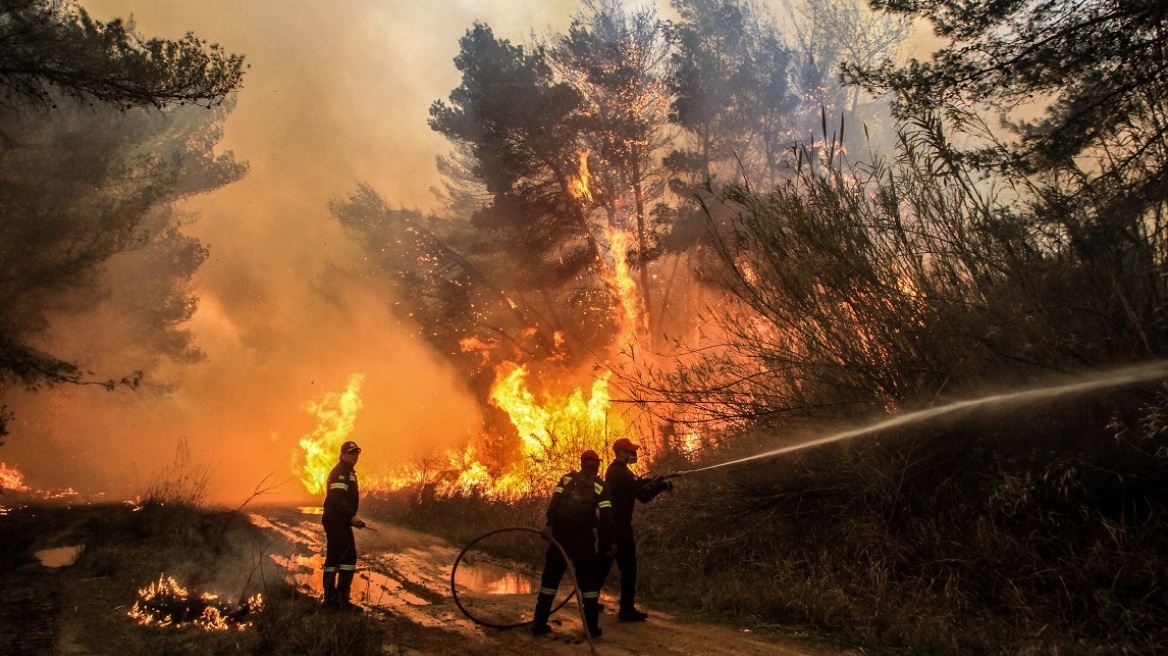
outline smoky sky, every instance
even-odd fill
[[[438,182],[434,157],[449,150],[447,142],[427,127],[428,107],[459,84],[453,61],[463,32],[476,20],[487,22],[501,37],[523,42],[532,31],[563,30],[576,8],[575,3],[521,0],[415,2],[403,0],[324,2],[316,0],[88,0],[80,4],[97,20],[132,17],[140,35],[176,39],[188,32],[247,58],[246,77],[218,148],[251,165],[247,177],[226,187],[179,204],[189,220],[184,230],[210,248],[210,256],[192,280],[200,307],[188,326],[206,356],[199,364],[162,364],[138,392],[67,386],[10,399],[15,415],[0,460],[23,471],[30,485],[131,497],[144,491],[177,457],[180,443],[189,447],[191,465],[210,465],[209,497],[225,503],[241,503],[268,474],[271,482],[290,479],[300,451],[297,442],[318,423],[304,405],[343,391],[351,374],[363,374],[362,403],[352,437],[364,446],[363,469],[403,465],[434,450],[464,444],[479,425],[478,409],[453,371],[389,313],[387,293],[360,275],[361,255],[328,213],[327,202],[366,181],[394,205],[427,210],[436,206],[429,188]],[[54,346],[100,377],[122,373],[131,362],[100,345],[118,343],[114,322],[103,322],[101,310],[92,316],[60,320],[51,334]],[[304,495],[300,484],[291,480],[271,497]]]
[[[453,63],[461,37],[476,20],[487,23],[498,37],[525,44],[534,34],[562,33],[582,6],[576,0],[344,0],[83,0],[79,3],[96,19],[132,18],[139,35],[177,39],[189,32],[232,53],[244,54],[248,66],[234,111],[227,118],[219,147],[251,166],[246,177],[219,190],[184,201],[177,208],[187,217],[184,232],[200,240],[211,253],[191,282],[200,307],[186,327],[207,357],[195,364],[162,363],[150,371],[149,384],[135,392],[68,386],[6,399],[15,414],[0,460],[21,470],[34,488],[73,488],[122,498],[141,493],[186,444],[192,461],[212,467],[208,496],[224,503],[242,502],[262,480],[289,481],[274,496],[303,496],[303,488],[291,478],[301,451],[297,442],[318,424],[305,405],[342,392],[352,374],[364,375],[363,402],[352,437],[365,447],[362,469],[394,468],[440,450],[465,444],[481,424],[480,413],[463,380],[388,310],[393,295],[363,271],[363,255],[328,212],[328,202],[367,182],[392,205],[423,210],[438,209],[430,188],[440,183],[434,156],[449,153],[450,145],[427,125],[430,103],[446,98],[461,78]],[[122,375],[139,365],[127,356],[108,306],[89,316],[61,317],[50,332],[52,351],[103,377]],[[143,269],[120,275],[151,275]],[[667,1],[657,7],[668,18]]]

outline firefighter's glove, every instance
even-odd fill
[[[553,531],[551,526],[545,526],[540,532],[540,536],[542,540],[549,541],[552,539],[552,535]]]
[[[662,480],[659,485],[659,489],[662,491],[669,491],[673,490],[674,486],[673,482],[668,480]]]
[[[351,522],[353,527],[360,529],[366,528],[366,523],[362,520],[355,517]]]

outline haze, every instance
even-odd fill
[[[460,79],[452,63],[460,37],[475,19],[489,23],[501,37],[523,42],[531,30],[564,29],[577,3],[521,0],[410,2],[404,0],[327,3],[302,0],[201,1],[159,0],[87,0],[81,3],[97,20],[133,17],[139,34],[177,39],[187,32],[247,57],[248,68],[235,111],[228,118],[221,147],[252,167],[244,180],[180,206],[193,220],[185,230],[209,247],[211,255],[193,280],[201,306],[190,326],[207,359],[196,365],[163,365],[150,379],[171,386],[110,393],[95,387],[66,387],[12,399],[15,416],[0,459],[23,472],[29,485],[129,497],[142,492],[186,443],[192,464],[207,463],[214,469],[207,494],[215,501],[241,503],[268,474],[285,483],[277,495],[303,495],[303,488],[291,479],[300,439],[317,425],[304,404],[344,390],[350,374],[364,374],[363,406],[352,437],[366,447],[362,468],[392,467],[434,450],[461,444],[478,425],[478,410],[450,369],[385,312],[383,298],[359,277],[360,256],[328,213],[327,202],[366,181],[393,203],[425,210],[435,205],[429,187],[438,181],[433,158],[449,148],[426,124],[430,102],[445,97]],[[100,351],[117,336],[100,334],[100,320],[58,327],[53,336],[65,354],[101,376],[125,373],[117,358]]]

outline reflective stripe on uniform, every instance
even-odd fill
[[[593,592],[585,592],[582,594],[582,598],[587,599],[595,599],[599,597],[599,591]]]
[[[598,504],[598,508],[611,508],[612,506],[611,502],[609,501],[602,501]]]
[[[557,589],[553,588],[540,588],[540,594],[545,595],[549,595],[553,596],[557,593]]]
[[[343,564],[339,566],[339,570],[344,571],[356,571],[356,565],[351,565]]]
[[[332,483],[329,487],[329,489],[338,489],[349,490],[348,485],[345,483],[336,482],[338,483]]]
[[[603,494],[604,488],[600,483],[594,483],[594,488],[597,495]]]
[[[558,487],[554,490],[553,494],[558,493],[562,493],[564,489],[563,487]]]
[[[325,572],[334,572],[338,571],[338,567],[324,567],[323,570]]]

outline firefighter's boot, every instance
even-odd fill
[[[594,638],[602,636],[602,632],[598,624],[598,616],[599,614],[597,592],[591,593],[584,593],[583,606],[587,629],[588,634]]]
[[[548,623],[555,594],[554,591],[549,594],[542,590],[538,596],[531,630],[534,635],[544,635],[552,630]]]
[[[323,605],[330,608],[337,607],[337,571],[326,569],[323,574]]]
[[[349,570],[343,569],[339,572],[337,587],[337,607],[341,610],[352,612],[364,612],[363,607],[350,603],[350,596],[352,581],[355,574],[355,570]]]

